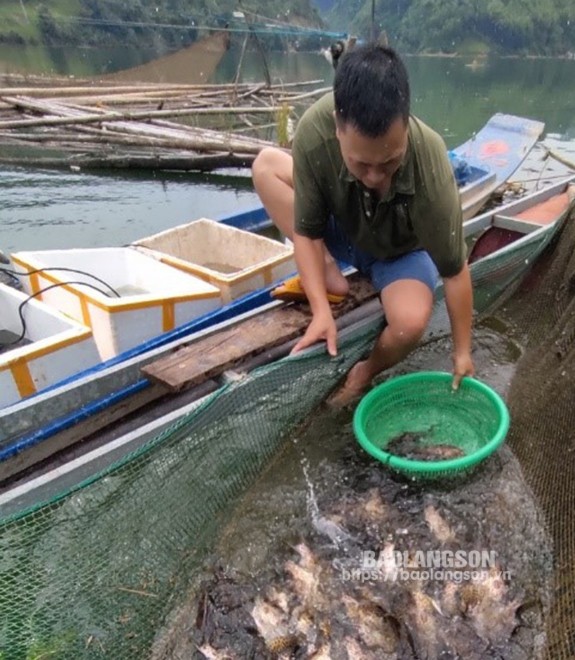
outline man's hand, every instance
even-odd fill
[[[454,376],[452,383],[452,389],[457,390],[463,377],[468,376],[474,376],[475,370],[470,352],[465,352],[460,354],[454,354],[453,359],[454,366],[453,371]]]
[[[450,319],[454,349],[453,358],[453,372],[454,376],[452,384],[453,389],[457,390],[463,376],[473,376],[475,371],[471,355],[471,333],[473,314],[473,296],[470,272],[466,262],[458,275],[444,279],[445,300]]]
[[[331,312],[328,309],[326,313],[315,315],[314,316],[304,335],[297,343],[289,354],[293,355],[314,344],[320,341],[326,341],[328,353],[332,356],[337,356],[337,328]]]

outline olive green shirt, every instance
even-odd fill
[[[343,161],[335,130],[333,93],[329,93],[308,109],[299,122],[293,144],[295,203],[295,232],[312,239],[323,238],[327,220],[331,214],[357,247],[379,259],[393,258],[417,249],[425,249],[430,255],[442,277],[450,277],[459,273],[464,264],[467,252],[463,234],[461,203],[445,144],[439,135],[415,117],[410,117],[408,131],[408,147],[403,163],[394,175],[386,198],[380,199],[349,173]]]

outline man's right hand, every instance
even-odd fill
[[[314,316],[303,337],[299,340],[290,353],[292,355],[296,354],[306,348],[320,341],[325,341],[327,345],[327,351],[332,356],[337,356],[337,328],[330,310],[323,313],[314,315]]]

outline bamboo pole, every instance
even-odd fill
[[[71,130],[96,134],[104,134],[108,135],[110,130],[120,134],[125,128],[128,134],[139,133],[164,138],[168,137],[181,138],[192,136],[196,139],[204,139],[211,138],[222,142],[229,139],[230,133],[201,127],[196,127],[160,119],[153,119],[145,123],[138,123],[135,128],[131,122],[121,122],[108,126],[104,126],[104,130],[92,126],[76,125],[72,126]],[[63,114],[64,116],[71,117],[83,116],[86,112],[85,108],[66,105],[47,103],[43,101],[33,101],[30,106],[36,110]],[[271,146],[270,142],[258,140],[254,138],[236,136],[235,141],[250,146]],[[107,111],[92,107],[92,112],[102,115]],[[160,134],[156,127],[163,129]]]
[[[201,84],[173,84],[155,83],[132,85],[119,84],[115,85],[108,84],[104,85],[93,84],[82,86],[66,86],[58,88],[43,80],[49,86],[45,87],[32,86],[18,87],[13,86],[5,87],[0,87],[0,96],[25,96],[50,97],[73,95],[97,96],[103,94],[130,93],[151,91],[173,91],[177,90],[188,91],[197,91],[213,93],[220,91],[233,91],[240,88],[246,89],[255,83]],[[261,83],[266,89],[273,90],[315,85],[325,82],[322,78],[317,80],[301,81],[286,83],[275,83],[268,87],[265,83]]]
[[[552,158],[571,169],[575,171],[575,161],[571,161],[568,159],[562,156],[556,152],[546,147],[547,154]]]
[[[325,87],[305,93],[297,95],[292,95],[280,97],[277,100],[278,103],[288,102],[290,103],[319,95],[325,94],[330,91],[332,91],[333,87]]]
[[[208,133],[218,134],[216,133],[222,134],[222,131],[215,131],[212,129],[206,129],[198,127],[193,127],[175,123],[164,120],[151,120],[150,124],[171,129],[178,130],[184,133],[190,133],[194,135],[199,135]],[[262,146],[269,146],[271,143],[265,141],[257,140],[254,138],[244,138],[240,135],[235,138],[240,141],[243,139],[249,140],[250,144],[258,143]],[[274,123],[266,125],[275,125],[275,121]]]
[[[221,107],[217,108],[192,108],[167,110],[124,112],[108,112],[104,114],[88,114],[76,117],[63,117],[63,116],[0,121],[0,129],[29,127],[34,126],[48,126],[111,122],[147,119],[163,117],[179,117],[203,115],[216,115],[229,114],[233,115],[249,113],[271,113],[276,112],[277,108],[229,107]],[[25,107],[23,102],[3,97],[18,106]]]
[[[92,129],[91,133],[101,135],[104,142],[111,133],[124,135],[128,139],[127,144],[135,135],[144,144],[171,148],[188,149],[196,151],[216,151],[239,152],[257,154],[264,146],[273,146],[273,143],[244,136],[235,136],[231,133],[226,133],[200,128],[183,132],[178,128],[153,126],[149,124],[121,121],[116,123],[105,125],[103,129]],[[76,127],[79,120],[85,119],[81,115],[54,118],[63,120],[66,125]],[[105,114],[96,114],[98,119],[103,118]],[[18,137],[18,133],[13,135],[14,139]],[[66,111],[71,113],[75,111],[65,109]]]

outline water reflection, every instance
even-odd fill
[[[0,44],[0,73],[20,73],[62,75],[81,77],[95,76],[134,66],[140,65],[164,54],[153,47],[143,47],[137,50],[126,49],[120,46],[102,49],[90,47],[72,46],[17,46]]]

